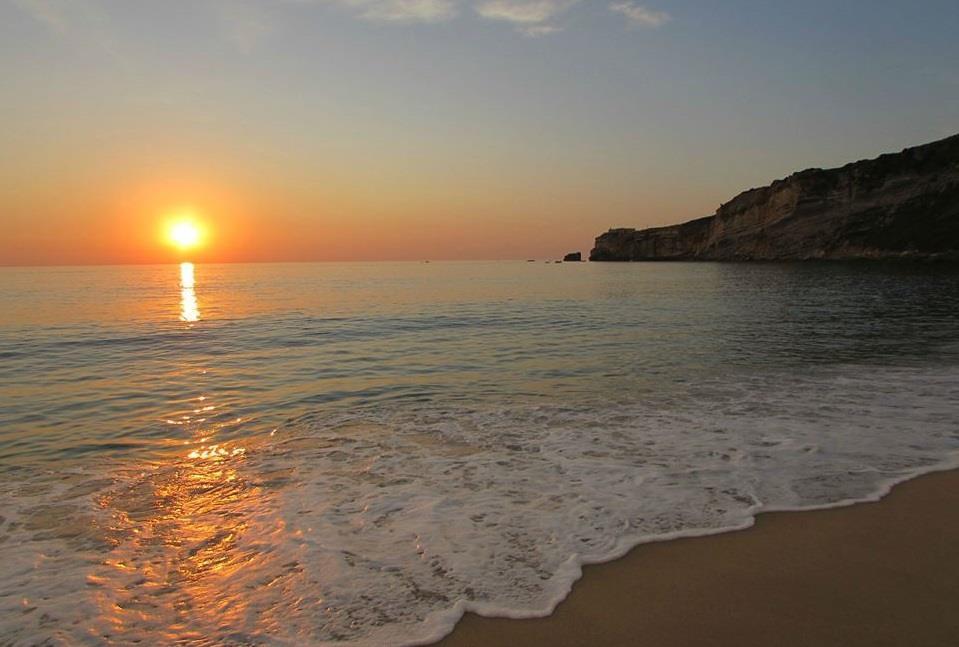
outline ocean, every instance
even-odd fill
[[[584,564],[611,560],[639,543],[746,528],[761,511],[813,509],[877,499],[899,480],[959,465],[959,269],[917,264],[628,264],[488,262],[432,262],[0,268],[0,640],[3,644],[390,645],[427,643],[448,633],[465,610],[517,618],[547,615],[567,594]]]

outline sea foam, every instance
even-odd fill
[[[930,471],[956,466],[959,449],[959,371],[949,368],[840,365],[807,370],[801,376],[784,370],[686,381],[648,401],[624,395],[614,401],[548,404],[517,401],[499,406],[438,407],[435,403],[309,416],[256,438],[172,449],[167,458],[149,463],[31,473],[1,486],[0,546],[7,575],[0,591],[0,631],[10,643],[153,643],[320,645],[426,644],[447,634],[464,612],[518,618],[548,615],[569,592],[584,565],[615,559],[639,543],[746,528],[763,511],[812,509],[878,499],[896,482]]]

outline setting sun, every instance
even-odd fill
[[[181,251],[185,251],[194,249],[202,243],[203,233],[201,226],[197,222],[190,218],[183,218],[181,217],[170,224],[167,234],[167,237],[170,243]]]

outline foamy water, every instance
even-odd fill
[[[877,498],[902,479],[956,464],[959,448],[959,272],[942,268],[823,265],[811,266],[436,264],[196,267],[193,284],[176,267],[4,271],[0,382],[0,634],[10,644],[171,644],[408,644],[430,642],[448,633],[465,610],[520,618],[548,614],[569,591],[584,564],[615,558],[640,542],[743,528],[763,510],[815,508]]]

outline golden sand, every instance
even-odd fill
[[[901,485],[880,502],[830,510],[762,514],[753,528],[744,531],[639,546],[621,560],[585,568],[584,577],[550,618],[534,620],[487,619],[468,614],[441,646],[448,647],[490,646],[635,645],[639,647],[749,647],[832,646],[959,647],[959,470],[929,475]]]

